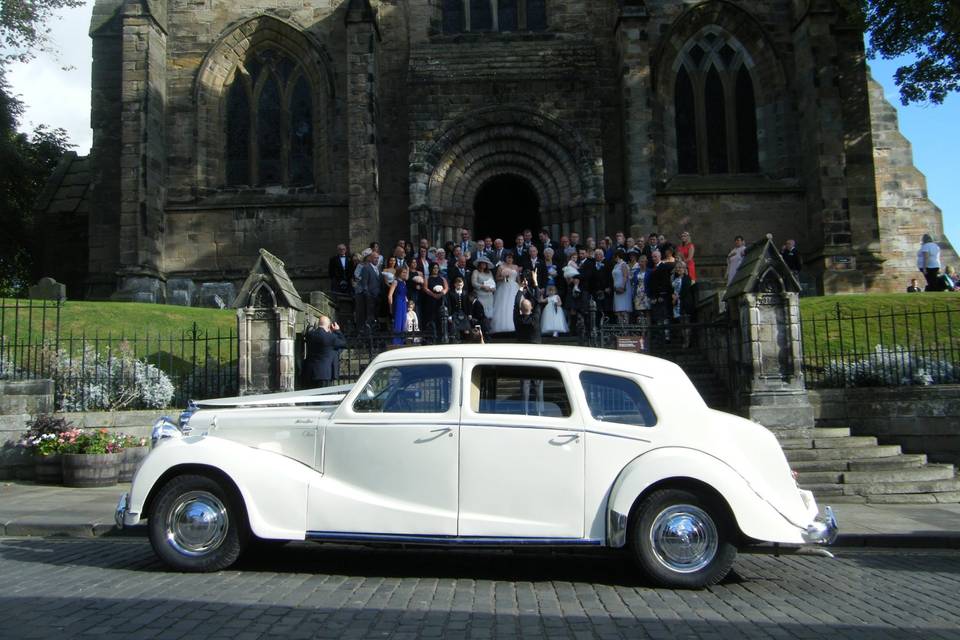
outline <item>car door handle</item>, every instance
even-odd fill
[[[429,433],[433,435],[416,439],[414,444],[420,444],[434,441],[446,434],[450,437],[453,437],[453,429],[449,427],[445,428],[432,429]]]
[[[313,419],[309,418],[299,418],[294,421],[295,424],[311,424],[313,423]]]
[[[574,443],[578,441],[580,436],[577,434],[562,434],[556,436],[549,441],[550,444],[556,446],[561,446]]]

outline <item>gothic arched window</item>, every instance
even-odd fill
[[[274,49],[263,49],[249,55],[245,63],[237,68],[226,97],[226,181],[228,185],[271,185],[302,186],[314,183],[313,91],[301,68],[286,55]]]
[[[687,45],[682,53],[674,89],[674,106],[676,135],[677,169],[680,174],[706,174],[751,173],[759,171],[756,104],[754,86],[747,59],[742,47],[732,38],[726,37],[718,30],[708,30]]]
[[[545,31],[547,27],[546,0],[442,0],[442,24],[444,33],[487,32]]]

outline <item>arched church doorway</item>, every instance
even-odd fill
[[[506,246],[512,246],[514,237],[525,229],[532,229],[535,237],[540,225],[539,202],[536,192],[530,183],[522,177],[510,174],[502,174],[489,179],[478,190],[474,203],[474,238],[481,239],[485,237],[502,238]]]

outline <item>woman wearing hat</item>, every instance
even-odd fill
[[[476,261],[476,268],[471,275],[471,282],[472,290],[476,292],[477,299],[483,307],[486,319],[493,317],[494,303],[494,293],[496,289],[496,285],[492,271],[493,263],[485,256],[481,255]]]

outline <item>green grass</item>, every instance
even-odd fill
[[[801,299],[801,312],[803,323],[804,352],[807,359],[816,354],[822,357],[832,354],[864,354],[873,352],[876,346],[914,348],[960,354],[960,293],[943,292],[936,293],[827,296]]]
[[[60,345],[72,353],[79,353],[84,343],[97,345],[103,350],[117,347],[124,340],[138,358],[144,358],[170,372],[182,372],[191,370],[194,358],[201,363],[209,356],[222,362],[228,362],[236,358],[235,345],[231,350],[229,336],[236,333],[236,311],[232,309],[207,309],[143,303],[67,301],[59,309],[59,331]],[[38,300],[33,309],[16,307],[17,301],[0,298],[0,333],[8,358],[23,362],[38,359],[41,345],[52,341],[57,332],[57,310],[53,302],[45,309],[37,308]],[[10,358],[10,349],[21,351]],[[214,340],[219,333],[223,340]]]

